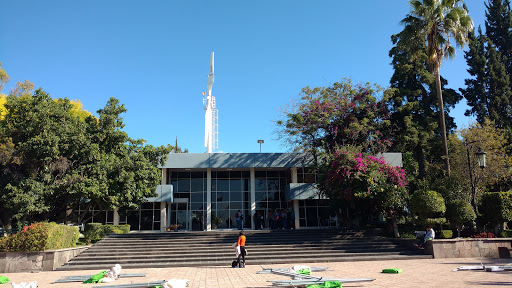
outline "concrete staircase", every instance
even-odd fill
[[[68,270],[107,269],[118,263],[124,268],[176,267],[191,266],[229,266],[235,258],[235,252],[231,245],[237,241],[239,231],[212,231],[206,232],[135,233],[111,235],[100,241],[84,252],[57,270]],[[247,265],[265,265],[289,263],[299,264],[304,263],[383,260],[431,258],[431,256],[422,254],[420,250],[398,245],[391,239],[374,236],[366,236],[361,232],[342,232],[338,230],[325,230],[246,231],[247,240],[246,245],[248,253],[246,259]]]

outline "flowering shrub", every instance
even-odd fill
[[[474,235],[471,236],[471,238],[497,238],[493,233],[489,232],[481,232],[481,233]]]
[[[406,186],[407,184],[405,171],[401,168],[392,166],[388,164],[381,158],[377,158],[373,156],[364,156],[360,153],[344,152],[336,151],[330,165],[325,182],[325,189],[329,197],[333,199],[352,200],[364,198],[377,201],[382,208],[386,209],[404,207],[408,196]]]
[[[34,223],[28,226],[23,227],[23,230],[12,236],[8,237],[0,242],[0,249],[9,252],[40,251],[74,247],[79,236],[78,227],[59,225],[55,223],[48,223],[44,222],[42,223]]]

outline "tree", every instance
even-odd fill
[[[508,76],[512,75],[512,13],[509,0],[490,0],[485,4],[487,11],[485,12],[486,18],[485,24],[486,30],[486,36],[494,43],[496,48],[501,53],[501,62],[505,64],[506,69]]]
[[[331,87],[318,87],[314,88],[306,87],[302,89],[301,98],[293,111],[284,111],[285,119],[276,122],[280,130],[279,136],[296,149],[312,153],[316,158],[321,153],[333,154],[337,147],[344,146],[358,147],[364,152],[376,154],[385,151],[391,144],[391,135],[387,132],[389,128],[389,114],[386,103],[383,99],[387,97],[388,92],[383,90],[379,87],[368,83],[354,86],[350,80],[344,79],[343,81],[334,83]]]
[[[404,32],[411,44],[407,46],[411,49],[418,49],[417,43],[424,43],[427,48],[427,61],[429,70],[435,78],[437,96],[439,113],[439,123],[445,159],[445,168],[447,175],[450,175],[450,169],[446,129],[445,124],[443,99],[440,73],[439,71],[444,58],[451,58],[455,57],[455,50],[450,41],[453,39],[457,46],[463,47],[468,41],[467,38],[469,33],[473,28],[473,24],[466,7],[462,0],[410,0],[410,4],[412,9],[408,15],[400,22],[405,25]]]
[[[388,164],[381,158],[377,158],[373,156],[364,156],[360,153],[355,153],[338,150],[329,161],[325,163],[325,172],[319,184],[320,191],[332,201],[352,201],[365,200],[369,201],[375,212],[382,212],[387,214],[391,218],[393,225],[395,237],[399,237],[396,216],[400,214],[404,210],[408,197],[406,186],[407,182],[406,178],[405,171],[399,167],[394,167]]]
[[[465,112],[465,116],[476,115],[478,123],[483,124],[487,117],[494,122],[497,128],[504,128],[510,132],[512,120],[512,103],[511,99],[512,95],[509,76],[506,70],[505,63],[501,54],[491,40],[483,34],[480,28],[478,30],[479,36],[470,35],[469,50],[465,52],[465,56],[468,66],[468,72],[473,77],[465,80],[466,89],[460,89],[470,107],[472,107]]]
[[[467,202],[463,200],[455,200],[448,203],[447,208],[446,217],[456,225],[458,233],[458,237],[460,237],[460,231],[463,224],[474,221],[476,218],[476,214],[473,209],[471,205]]]
[[[443,198],[441,194],[435,191],[423,190],[418,190],[412,194],[409,205],[409,207],[413,213],[417,215],[420,220],[424,221],[428,218],[435,218],[443,216],[446,211],[445,203]]]
[[[436,112],[435,81],[428,69],[425,43],[420,42],[416,43],[415,54],[410,54],[411,48],[406,46],[411,44],[407,38],[407,34],[403,31],[391,37],[394,46],[389,52],[394,70],[393,76],[390,81],[391,89],[389,104],[391,115],[391,124],[395,136],[391,150],[404,153],[412,153],[417,166],[413,171],[407,170],[407,174],[415,178],[410,184],[411,190],[416,190],[425,177],[427,163],[435,163],[440,160],[435,137],[440,135],[438,117]],[[452,132],[456,127],[453,117],[449,117],[449,112],[462,97],[452,89],[444,89],[448,82],[441,77],[444,99],[444,109],[447,131]]]

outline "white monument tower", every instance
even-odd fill
[[[204,144],[207,149],[207,153],[212,153],[214,149],[218,149],[218,111],[215,107],[215,98],[211,93],[214,80],[214,52],[211,53],[210,64],[207,85],[207,94],[203,93],[205,96],[203,99],[203,108],[206,110],[205,115],[205,144]]]

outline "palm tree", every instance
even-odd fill
[[[445,159],[445,167],[447,175],[450,176],[450,170],[447,141],[444,110],[440,75],[439,71],[444,58],[454,58],[456,53],[454,47],[450,44],[453,39],[457,47],[463,47],[468,41],[469,34],[473,29],[473,22],[469,14],[466,6],[462,0],[410,0],[411,12],[400,22],[405,26],[404,31],[411,44],[418,41],[422,41],[425,45],[427,49],[427,62],[429,71],[435,78],[439,112],[439,123]],[[408,45],[408,47],[418,47],[418,45]]]

